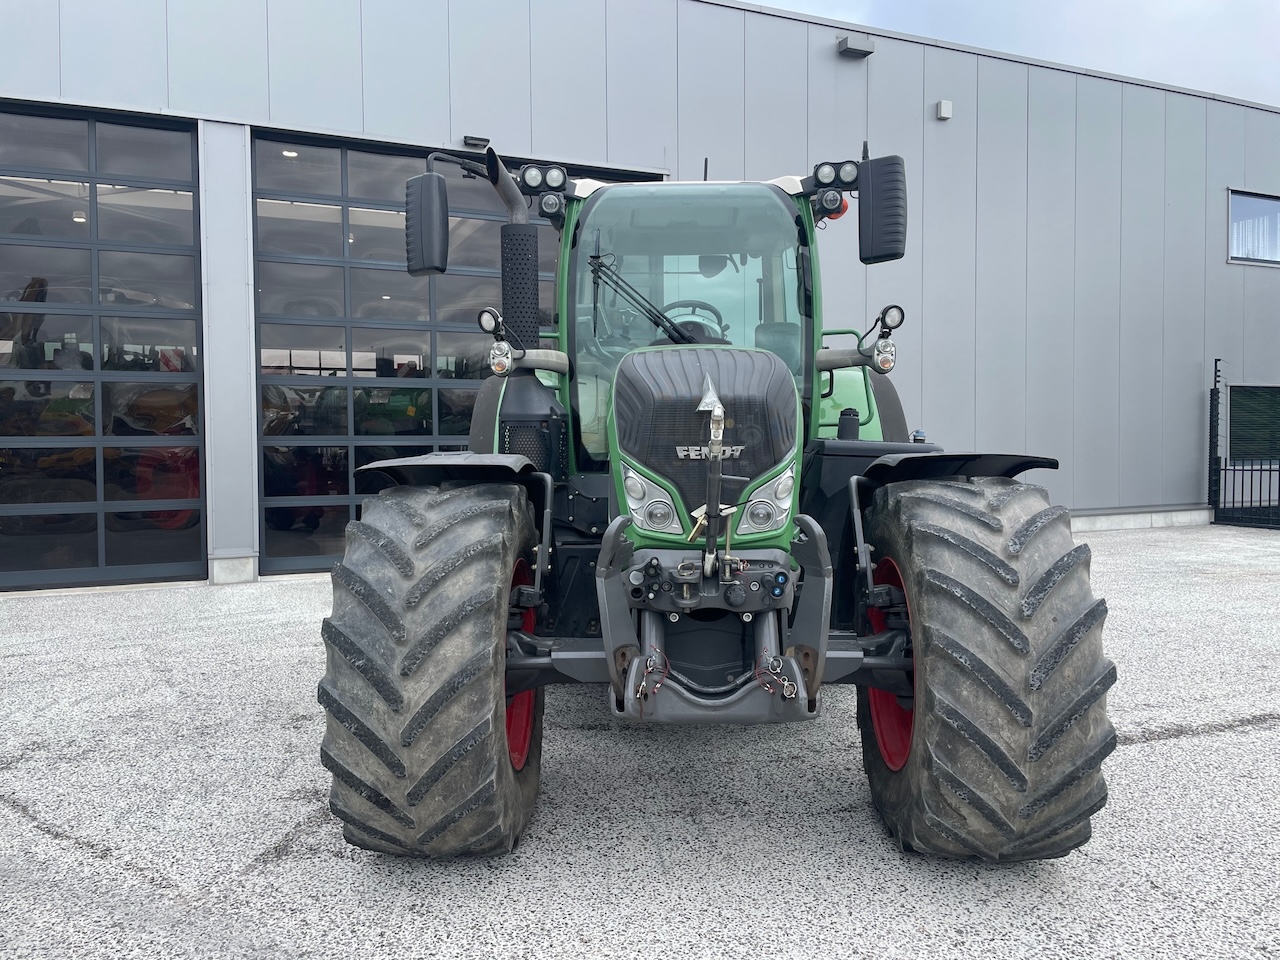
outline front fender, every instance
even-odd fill
[[[1013,477],[1030,469],[1058,469],[1060,463],[1057,459],[1019,454],[946,453],[940,451],[932,452],[887,454],[878,458],[867,467],[863,477],[877,485],[903,481],[957,476],[966,477]]]

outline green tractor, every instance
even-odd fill
[[[328,665],[317,694],[328,715],[320,759],[332,775],[330,804],[352,845],[392,854],[437,857],[510,852],[530,819],[539,785],[545,686],[566,681],[604,684],[613,716],[638,723],[800,723],[820,716],[825,685],[855,684],[863,760],[874,805],[903,851],[1004,862],[1062,856],[1085,842],[1107,794],[1100,764],[1117,743],[1104,704],[1116,671],[1101,649],[1106,606],[1090,592],[1088,546],[1073,544],[1068,512],[1016,475],[1058,462],[1028,455],[950,453],[910,435],[889,379],[902,308],[888,305],[864,332],[824,329],[815,228],[842,215],[856,192],[860,259],[868,265],[904,256],[907,182],[900,156],[861,160],[818,164],[810,175],[763,182],[606,183],[569,177],[561,166],[523,165],[514,176],[491,149],[482,163],[437,153],[407,187],[407,269],[416,275],[445,271],[450,238],[444,162],[491,181],[509,212],[501,233],[502,303],[478,311],[493,372],[477,395],[467,451],[371,463],[390,483],[347,528],[345,558],[333,569],[333,613],[322,625]],[[552,222],[561,235],[554,322],[537,308],[538,231],[529,210]]]

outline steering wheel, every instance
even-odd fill
[[[730,343],[725,334],[725,326],[722,313],[713,305],[705,301],[693,299],[673,301],[661,307],[663,313],[670,315],[671,310],[686,309],[693,311],[700,310],[712,315],[714,321],[692,314],[679,319],[671,318],[677,327],[700,343]],[[668,338],[663,337],[653,342],[656,344],[668,342]]]

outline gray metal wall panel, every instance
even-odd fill
[[[204,381],[206,421],[204,431],[208,516],[208,543],[211,558],[254,557],[257,552],[257,473],[256,448],[257,415],[252,295],[254,278],[249,196],[252,185],[248,163],[249,129],[244,126],[207,121],[200,123],[200,212],[206,377]]]
[[[868,137],[871,151],[877,155],[900,154],[904,158],[908,182],[908,234],[905,258],[871,266],[866,271],[868,313],[878,310],[884,304],[897,303],[903,306],[907,319],[894,338],[898,345],[899,365],[891,376],[901,399],[909,431],[923,427],[931,438],[935,435],[931,425],[922,421],[922,359],[925,345],[922,321],[923,206],[918,198],[922,197],[923,174],[924,76],[923,47],[901,41],[876,38],[876,51],[868,59]]]
[[[512,155],[531,154],[530,46],[529,0],[488,0],[483,4],[470,0],[449,0],[451,143],[459,144],[465,135],[488,136],[497,152]]]
[[[1074,411],[1070,399],[1074,393],[1075,179],[1076,77],[1060,72],[1031,67],[1028,79],[1028,142],[1026,410],[1028,451],[1058,458],[1062,467],[1056,471],[1032,471],[1027,479],[1046,485],[1054,502],[1072,503],[1074,470]]]
[[[1027,294],[1027,124],[1028,68],[1024,65],[980,57],[977,76],[976,251],[975,449],[996,452],[1025,452],[1027,447],[1025,399],[1026,390]]]
[[[1243,368],[1243,382],[1280,384],[1280,270],[1267,267],[1252,267],[1245,275],[1243,295],[1245,358]]]
[[[1244,274],[1260,268],[1228,263],[1229,243],[1229,188],[1245,184],[1245,109],[1234,105],[1209,102],[1207,114],[1205,208],[1206,212],[1205,297],[1205,332],[1204,347],[1208,370],[1205,380],[1205,388],[1211,385],[1214,358],[1223,358],[1223,376],[1239,381],[1243,378],[1244,356]]]
[[[1121,437],[1119,506],[1140,506],[1160,504],[1163,424],[1164,228],[1164,93],[1127,84],[1122,93],[1123,123],[1120,354],[1121,371],[1119,424]]]
[[[135,0],[127,5],[105,3],[100,0],[60,0],[61,96],[69,101],[147,111],[159,111],[167,107],[166,40],[166,0]]]
[[[448,0],[375,0],[361,4],[361,40],[363,132],[371,136],[430,145],[446,145],[449,141],[449,91],[450,73]]]
[[[1243,300],[1243,344],[1244,350],[1243,379],[1254,382],[1280,382],[1280,270],[1265,266],[1245,266]],[[1251,110],[1245,113],[1245,188],[1253,191],[1280,196],[1280,115]]]
[[[569,159],[598,163],[607,163],[606,69],[606,4],[600,0],[531,0],[531,26],[532,42],[531,81],[533,154],[538,157]],[[567,24],[572,24],[573,51],[571,56],[563,55]]]
[[[19,39],[7,43],[4,55],[0,60],[0,91],[6,97],[56,101],[60,96],[60,57],[59,5],[53,2],[33,3],[29,0],[0,0],[0,21],[9,37]]]
[[[807,119],[808,151],[803,169],[807,172],[820,162],[859,158],[867,129],[867,61],[841,57],[836,52],[836,39],[843,31],[810,24],[807,28]],[[866,267],[858,258],[856,206],[848,216],[837,222],[829,222],[819,237],[823,307],[827,325],[832,327],[865,329],[870,311],[866,302]],[[891,146],[879,145],[881,154],[895,152]],[[798,110],[800,104],[791,104],[790,110]]]
[[[1280,114],[1248,109],[1246,113],[1246,139],[1245,188],[1252,191],[1280,196]]]
[[[1074,342],[1075,354],[1073,396],[1074,434],[1073,507],[1109,507],[1119,502],[1119,448],[1120,360],[1115,345],[1120,323],[1122,112],[1120,83],[1082,76],[1077,81],[1075,199]]]
[[[677,179],[702,180],[705,159],[711,180],[739,180],[744,177],[745,43],[745,15],[743,11],[687,2],[677,8],[677,78],[678,140]]]
[[[269,117],[267,22],[267,0],[221,0],[217,3],[171,3],[168,7],[168,91],[170,109],[177,112],[233,118],[248,123],[266,123]]]
[[[920,361],[922,376],[922,417],[931,438],[951,449],[973,449],[976,441],[975,407],[976,263],[975,232],[978,107],[977,102],[977,58],[972,55],[935,48],[924,49],[924,161],[920,202],[923,207],[922,267],[924,280],[920,321],[925,346]],[[936,103],[944,98],[953,102],[953,119],[945,121],[936,120]]]
[[[745,16],[745,178],[767,180],[789,174],[804,175],[807,171],[809,117],[803,106],[808,100],[808,30],[805,24],[747,12]],[[836,57],[833,44],[830,57]]]
[[[641,166],[675,171],[677,131],[676,0],[608,0],[606,12],[607,21],[606,84],[608,161],[612,164]]]
[[[270,92],[270,122],[276,126],[355,132],[363,130],[361,78],[360,0],[268,0],[268,37]]]
[[[1161,504],[1203,503],[1208,490],[1204,459],[1207,442],[1204,343],[1205,289],[1205,224],[1206,126],[1205,102],[1201,99],[1170,93],[1165,95],[1165,145],[1164,304],[1162,491]]]

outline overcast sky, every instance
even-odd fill
[[[909,34],[943,40],[1280,106],[1280,0],[758,0],[764,4]]]

